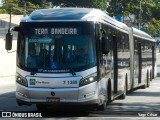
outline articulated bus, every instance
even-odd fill
[[[19,25],[8,29],[6,36],[6,50],[11,50],[12,46],[12,31],[17,31],[18,33],[17,41],[16,86],[16,98],[18,105],[29,105],[36,104],[37,109],[45,109],[49,105],[94,105],[100,110],[105,110],[107,104],[116,98],[125,99],[127,91],[130,91],[138,87],[144,88],[149,87],[151,81],[154,77],[156,72],[155,65],[156,65],[155,40],[149,35],[137,29],[128,27],[128,26],[110,17],[104,12],[98,9],[84,8],[56,8],[52,9],[42,9],[32,12],[29,16],[22,19]]]

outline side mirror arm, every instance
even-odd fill
[[[13,31],[20,31],[20,27],[18,26],[13,26],[15,27],[11,27],[8,29],[8,33],[12,32]]]
[[[8,30],[8,33],[12,32],[13,30],[14,32],[14,27],[10,27]]]
[[[7,32],[6,37],[5,48],[7,51],[12,49],[12,42],[13,36],[11,32],[14,31],[20,31],[20,27],[18,26],[14,26],[16,27],[10,27],[8,30],[8,34]]]

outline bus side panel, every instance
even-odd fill
[[[122,94],[123,94],[125,89],[129,87],[125,85],[129,82],[125,80],[128,78],[130,79],[130,62],[129,45],[129,40],[128,35],[126,32],[122,31],[120,31],[116,28],[110,26],[104,25],[102,27],[105,31],[106,35],[104,36],[110,40],[110,51],[108,54],[104,55],[103,55],[99,58],[104,58],[100,60],[103,64],[102,67],[101,68],[102,70],[105,65],[107,67],[103,70],[108,74],[112,74],[110,75],[108,75],[108,80],[110,77],[111,81],[112,87],[114,95],[114,97],[116,97]],[[105,64],[103,63],[107,62],[107,64]],[[130,82],[129,83],[130,85]]]

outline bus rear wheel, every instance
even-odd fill
[[[140,88],[145,89],[148,87],[149,87],[150,83],[149,85],[149,80],[148,76],[149,78],[148,72],[147,70],[146,79],[144,82],[145,82],[143,86]]]
[[[124,86],[124,93],[118,97],[120,98],[118,99],[125,99],[126,98],[127,90],[127,82],[128,78],[126,74],[126,76]]]
[[[150,85],[150,83],[149,72],[147,70],[147,87],[151,86]]]
[[[150,72],[150,81],[152,81],[152,71],[151,73],[152,69]]]

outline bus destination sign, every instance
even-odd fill
[[[35,28],[34,30],[34,34],[37,35],[50,35],[48,34],[55,35],[78,35],[78,29],[76,28]]]

